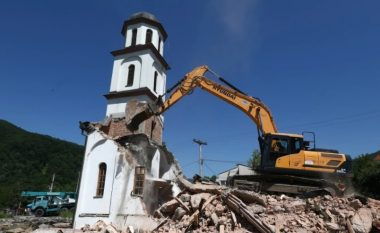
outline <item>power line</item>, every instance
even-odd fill
[[[356,114],[343,116],[334,117],[334,118],[327,119],[311,122],[298,124],[287,126],[285,127],[288,128],[303,126],[307,126],[324,124],[334,122],[340,122],[348,120],[353,119],[359,118],[359,120],[364,118],[366,117],[375,116],[380,113],[380,110],[373,110],[363,113]]]
[[[198,160],[191,162],[182,166],[182,168],[184,168],[196,163],[198,163]]]
[[[208,168],[209,172],[210,170],[212,174],[214,175],[217,173],[212,169],[205,163],[203,164],[207,167],[205,168]]]
[[[224,160],[220,160],[206,159],[202,159],[205,161],[215,162],[224,163],[230,163],[239,164],[244,163],[246,162],[238,161]]]

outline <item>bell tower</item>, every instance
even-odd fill
[[[107,118],[113,119],[120,118],[124,116],[129,117],[139,112],[139,107],[150,105],[154,104],[157,100],[159,96],[161,96],[165,93],[166,81],[166,72],[170,67],[163,57],[164,51],[164,43],[167,37],[167,33],[161,24],[155,16],[146,12],[140,12],[132,15],[129,19],[124,22],[121,33],[125,38],[125,47],[119,50],[112,51],[111,53],[114,57],[114,61],[110,89],[108,94],[104,95],[107,100],[107,107],[106,114]],[[155,138],[157,142],[161,143],[162,125],[162,117],[157,117],[160,119],[151,119],[143,123],[140,127],[138,133],[144,133],[152,138],[157,134]]]

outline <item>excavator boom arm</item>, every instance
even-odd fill
[[[253,120],[263,134],[272,133],[276,133],[277,129],[274,122],[271,114],[268,108],[259,100],[227,87],[225,87],[205,77],[204,74],[210,69],[206,66],[200,66],[188,73],[184,78],[180,84],[170,96],[157,111],[153,112],[152,110],[148,109],[136,115],[128,125],[129,128],[133,130],[137,128],[140,123],[153,115],[159,115],[163,113],[176,103],[183,97],[189,94],[197,87],[199,87],[243,111],[246,114]]]

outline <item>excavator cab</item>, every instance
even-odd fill
[[[298,153],[307,146],[308,142],[304,142],[302,135],[290,134],[275,133],[273,134],[266,134],[259,137],[259,141],[262,158],[261,159],[260,170],[271,170],[275,168],[276,163],[277,159],[283,156],[291,154],[296,154]]]
[[[261,153],[261,163],[257,170],[265,172],[270,172],[280,174],[282,173],[286,174],[312,176],[321,176],[323,173],[346,174],[350,172],[350,157],[340,153],[336,150],[317,148],[315,148],[315,140],[311,142],[314,144],[313,148],[310,148],[310,142],[305,140],[303,135],[278,133],[268,133],[259,136],[259,141]]]

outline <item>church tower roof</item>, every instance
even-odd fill
[[[138,18],[143,18],[154,21],[158,23],[159,23],[158,19],[152,14],[148,12],[138,12],[133,14],[129,17],[129,21],[130,20]]]
[[[123,27],[121,32],[124,37],[128,26],[140,23],[144,23],[157,27],[158,29],[161,33],[163,37],[164,42],[165,41],[168,35],[164,28],[157,18],[152,14],[148,12],[138,12],[133,14],[127,19],[129,20],[124,21]]]

